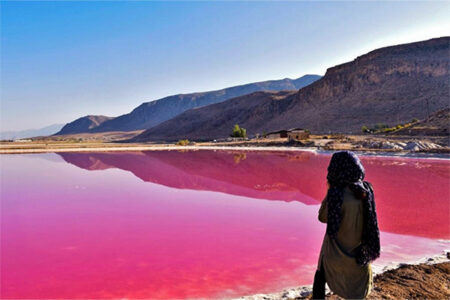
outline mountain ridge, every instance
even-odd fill
[[[361,131],[361,126],[382,123],[393,125],[407,122],[414,118],[424,119],[432,112],[449,107],[449,36],[424,41],[380,48],[359,56],[352,61],[329,68],[322,78],[294,93],[262,94],[255,93],[231,99],[224,102],[184,112],[176,117],[147,130],[133,139],[133,141],[170,141],[185,138],[196,140],[229,137],[233,123],[244,127],[250,135],[286,128],[301,127],[319,133],[353,133]]]
[[[295,79],[286,78],[278,80],[270,80],[239,85],[217,90],[202,92],[172,95],[152,101],[143,103],[134,109],[129,113],[113,118],[106,120],[97,126],[91,128],[84,126],[84,130],[76,133],[93,133],[115,131],[131,131],[151,128],[189,109],[222,102],[234,97],[244,95],[252,92],[264,90],[282,90],[299,89],[319,79],[319,75],[308,74]],[[80,118],[67,124],[70,128],[74,122],[80,122]],[[62,131],[56,134],[58,135],[76,132]]]
[[[81,117],[77,119],[72,122],[68,123],[58,132],[53,135],[73,134],[84,133],[95,128],[99,126],[103,123],[107,121],[112,119],[112,117],[105,116],[101,115],[86,115],[88,116]]]

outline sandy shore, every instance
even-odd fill
[[[9,149],[0,147],[0,154],[40,153],[51,152],[94,152],[117,151],[151,151],[174,150],[180,151],[181,150],[237,150],[260,151],[316,151],[316,148],[302,147],[303,148],[295,147],[287,147],[265,146],[187,146],[165,145],[138,145],[136,146],[114,146],[92,147],[61,147],[31,148]]]
[[[410,264],[403,263],[392,266],[388,266],[376,275],[375,271],[374,284],[374,288],[367,299],[450,299],[450,251],[436,256],[422,259]],[[241,297],[240,300],[276,300],[311,299],[312,289],[312,285],[287,289],[281,292],[266,294],[260,294]],[[328,290],[326,299],[343,299],[334,295]]]
[[[341,150],[351,150],[359,153],[383,155],[437,157],[443,157],[450,158],[450,150],[448,137],[397,137],[370,135],[334,135],[330,136],[312,136],[306,141],[289,141],[285,138],[263,139],[252,139],[216,142],[198,142],[183,146],[172,143],[125,143],[118,141],[88,140],[84,139],[74,140],[37,139],[12,142],[0,142],[0,154],[57,152],[116,151],[149,151],[172,150],[223,150],[272,151],[306,151],[329,152]]]

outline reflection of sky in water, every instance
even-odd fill
[[[174,152],[99,153],[76,153],[2,156],[1,217],[2,258],[2,297],[27,298],[149,297],[168,298],[223,297],[274,291],[287,287],[311,283],[325,226],[317,221],[318,206],[325,193],[325,177],[329,156],[309,153],[255,153],[202,151]],[[374,266],[417,259],[425,255],[434,255],[449,247],[448,240],[449,161],[440,160],[365,157],[363,161],[367,171],[367,179],[374,184],[382,234],[382,256]]]

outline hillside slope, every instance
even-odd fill
[[[393,133],[395,135],[421,135],[434,136],[432,135],[441,136],[448,136],[450,133],[450,107],[431,114],[428,118],[415,123],[411,126],[398,130]]]
[[[74,121],[67,124],[58,132],[54,135],[74,134],[88,132],[93,129],[105,122],[112,119],[112,117],[110,117],[99,115],[89,115],[77,119]]]
[[[253,83],[227,88],[220,90],[200,93],[184,94],[175,95],[142,104],[128,114],[123,115],[113,119],[92,130],[94,132],[117,131],[127,131],[143,129],[148,129],[185,111],[194,108],[221,102],[231,98],[259,91],[275,90],[273,91],[299,89],[321,78],[317,75],[306,75],[295,80],[289,79],[275,80]]]
[[[217,104],[190,110],[174,118],[147,130],[135,138],[136,141],[163,140],[176,140],[181,138],[200,139],[210,139],[228,136],[233,125],[237,123],[246,129],[250,135],[285,128],[301,127],[310,129],[314,132],[331,132],[350,133],[360,132],[362,125],[372,125],[378,123],[393,125],[407,122],[414,118],[422,119],[426,117],[428,111],[433,112],[448,107],[450,98],[449,79],[449,36],[425,41],[382,48],[361,56],[350,62],[330,68],[321,79],[295,93],[290,92],[276,93],[256,93],[236,98]]]
[[[257,92],[247,95],[231,99],[227,101],[220,103],[190,110],[168,121],[164,122],[157,126],[145,131],[132,140],[141,142],[151,140],[163,141],[161,140],[174,141],[179,139],[188,138],[194,140],[210,140],[229,136],[234,125],[241,124],[246,128],[248,133],[252,134],[271,129],[266,125],[269,120],[277,117],[280,112],[280,108],[285,107],[289,100],[295,96],[297,91],[280,91],[278,92]]]
[[[79,126],[83,118],[78,119],[66,125],[68,129],[57,134],[78,133],[93,133],[117,131],[131,131],[147,129],[157,125],[162,122],[172,118],[185,111],[194,108],[222,102],[231,98],[259,91],[297,90],[312,83],[322,77],[316,75],[306,75],[293,80],[287,78],[280,80],[274,80],[259,82],[236,86],[214,91],[186,94],[181,94],[170,96],[157,100],[141,104],[130,113],[106,120],[97,126]],[[68,132],[69,128],[72,131]]]

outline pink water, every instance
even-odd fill
[[[265,292],[274,292],[289,287],[311,283],[325,227],[317,221],[318,206],[325,194],[325,177],[330,155],[305,152],[255,152],[195,151],[191,152],[157,151],[151,152],[81,153],[10,155],[1,155],[1,298],[225,298]],[[362,157],[368,179],[374,184],[382,238],[382,255],[377,264],[415,260],[420,257],[437,254],[449,246],[450,160],[408,158]]]

